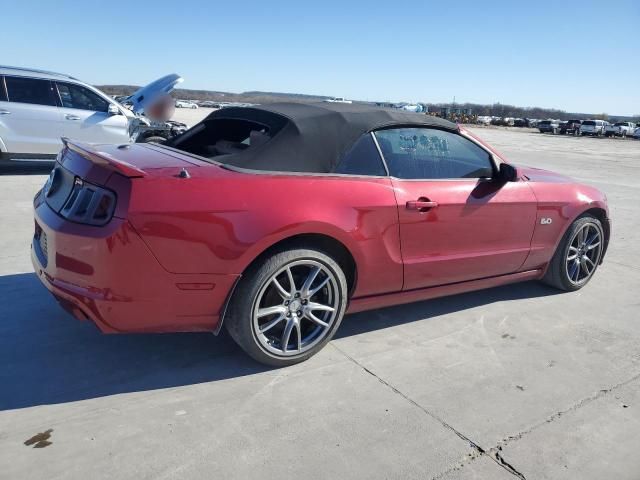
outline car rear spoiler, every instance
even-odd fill
[[[105,169],[113,171],[130,178],[143,177],[147,174],[145,171],[127,162],[117,159],[108,153],[99,151],[95,146],[79,142],[70,141],[68,138],[62,137],[61,139],[65,148],[72,150],[93,163],[100,166]]]

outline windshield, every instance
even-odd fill
[[[625,122],[618,122],[613,125],[615,126],[627,126],[627,123]]]
[[[595,126],[596,124],[596,122],[594,121],[590,121],[588,120],[583,122],[583,125],[588,126]]]

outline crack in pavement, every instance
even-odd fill
[[[619,388],[640,379],[640,373],[637,373],[628,379],[606,388],[599,390],[593,394],[580,400],[569,407],[563,410],[556,412],[548,417],[543,421],[533,425],[526,429],[513,435],[507,437],[498,443],[498,448],[505,446],[510,442],[519,440],[535,430],[545,425],[553,422],[562,416],[577,410],[593,402]]]
[[[485,455],[499,466],[522,480],[526,480],[525,476],[505,460],[500,453],[502,447],[487,449],[483,448],[467,436],[433,413],[415,401],[369,369],[354,358],[338,347],[332,342],[331,344],[336,350],[361,369],[378,380],[378,381],[416,407],[433,419],[452,432],[461,439],[469,444],[471,448],[481,455]],[[441,474],[434,478],[440,478]]]

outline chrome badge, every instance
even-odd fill
[[[552,223],[552,218],[548,217],[542,217],[540,221],[540,224],[543,225],[548,225]]]

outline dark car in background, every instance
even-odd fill
[[[560,129],[560,133],[564,134],[579,135],[580,133],[580,128],[582,124],[582,120],[575,119],[571,119],[561,125]]]
[[[548,119],[550,120],[545,120],[538,122],[537,127],[541,133],[548,133],[557,134],[560,130],[560,122],[556,120],[552,120]]]

